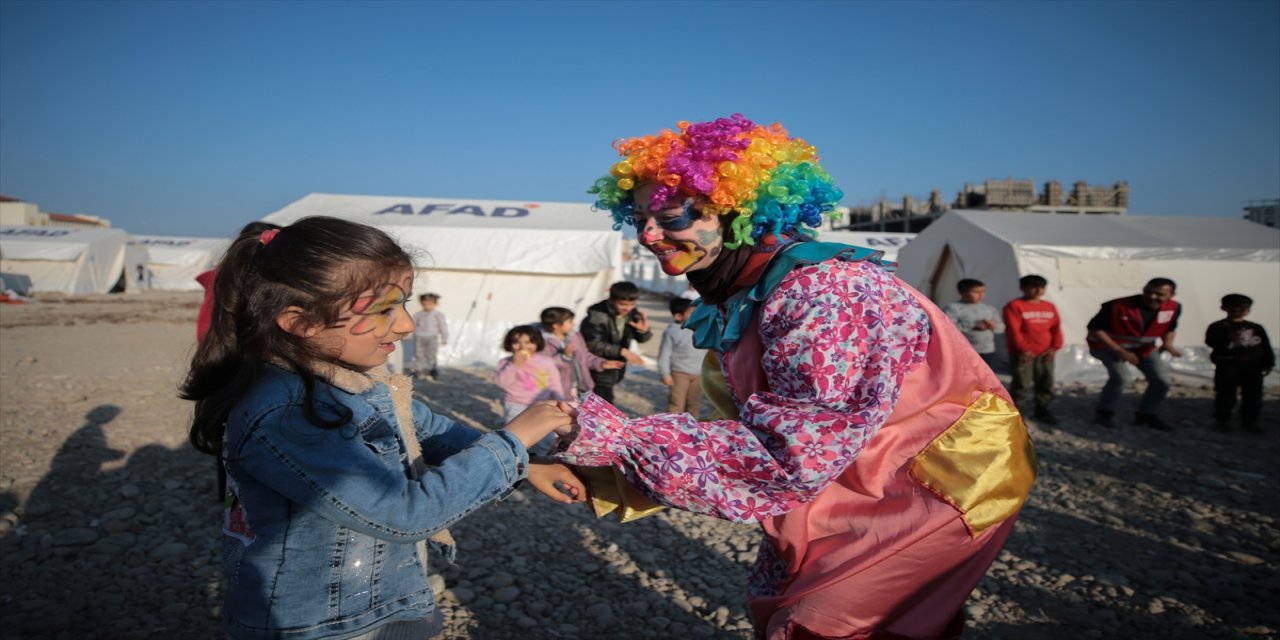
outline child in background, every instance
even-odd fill
[[[1014,402],[1025,415],[1027,407],[1026,391],[1034,386],[1035,408],[1034,419],[1048,426],[1058,425],[1058,421],[1049,408],[1054,398],[1054,369],[1056,352],[1062,348],[1064,341],[1058,312],[1054,304],[1043,299],[1048,280],[1038,275],[1030,275],[1020,278],[1019,283],[1023,296],[1008,303],[1003,311],[1009,355],[1014,373],[1009,391]]]
[[[542,352],[545,345],[541,332],[531,326],[523,325],[509,330],[503,340],[503,349],[513,354],[498,362],[494,381],[504,393],[504,420],[509,423],[517,418],[529,407],[535,403],[548,400],[563,400],[563,385],[554,359]],[[548,454],[555,441],[554,434],[549,434],[529,449],[532,455],[542,456]]]
[[[669,387],[667,413],[687,413],[697,418],[700,412],[701,400],[701,368],[707,350],[694,347],[694,333],[683,326],[690,313],[692,302],[685,298],[673,298],[668,305],[674,321],[666,327],[661,338],[657,366],[662,382]]]
[[[1001,321],[1000,312],[995,308],[982,302],[985,296],[985,283],[975,279],[961,279],[956,286],[961,297],[960,301],[947,304],[942,309],[946,316],[958,327],[986,364],[994,370],[996,363],[994,334],[1005,330],[1005,326]]]
[[[443,313],[436,309],[440,297],[433,293],[425,293],[418,297],[422,310],[414,314],[413,319],[415,324],[414,335],[415,361],[414,365],[415,377],[421,379],[428,375],[433,380],[438,379],[437,355],[440,345],[447,345],[448,333],[447,322]]]
[[[1216,365],[1214,378],[1215,398],[1215,429],[1224,432],[1231,431],[1230,420],[1238,392],[1241,397],[1240,419],[1244,430],[1253,433],[1262,433],[1257,420],[1261,411],[1263,380],[1275,365],[1275,355],[1264,328],[1260,325],[1245,320],[1251,309],[1252,299],[1242,294],[1228,294],[1221,299],[1221,309],[1226,312],[1227,317],[1211,324],[1206,330],[1205,343],[1212,349],[1211,360]]]
[[[427,548],[451,558],[455,548],[445,526],[506,493],[526,475],[537,489],[561,502],[572,502],[557,487],[584,495],[576,478],[563,466],[529,465],[527,448],[571,421],[554,403],[540,403],[501,430],[485,433],[433,414],[424,404],[414,401],[409,377],[388,375],[384,366],[397,341],[413,332],[413,322],[404,306],[414,276],[410,257],[384,232],[335,218],[312,217],[283,228],[239,235],[219,266],[210,329],[199,345],[181,392],[196,405],[189,439],[198,450],[221,458],[228,487],[223,542],[226,589],[222,615],[229,638],[291,637],[301,640],[367,637],[427,637],[440,633],[441,621],[427,577]]]
[[[633,282],[621,281],[610,285],[608,298],[589,307],[579,330],[591,353],[610,360],[644,366],[644,358],[628,349],[633,341],[643,343],[652,338],[647,317],[638,307],[640,293],[638,288]],[[591,373],[594,383],[594,393],[611,402],[614,397],[614,387],[624,379],[626,371],[625,366]]]
[[[541,352],[554,360],[562,383],[562,394],[565,399],[576,399],[583,393],[593,390],[594,383],[590,372],[622,368],[626,363],[607,359],[590,353],[580,333],[573,332],[575,314],[570,309],[559,307],[550,307],[541,311],[540,326],[545,345]]]

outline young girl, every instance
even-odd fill
[[[532,404],[541,401],[563,400],[563,386],[555,360],[542,352],[546,344],[539,330],[529,326],[518,326],[508,331],[503,340],[503,349],[513,354],[498,362],[494,381],[504,393],[504,419],[508,424],[515,419]],[[544,455],[549,452],[555,441],[555,436],[550,434],[530,449],[532,455]]]
[[[385,234],[373,228],[333,218],[314,217],[280,229],[241,233],[218,268],[209,332],[199,346],[182,392],[196,403],[190,438],[196,449],[220,457],[228,488],[223,540],[226,589],[223,615],[230,638],[425,638],[440,632],[441,622],[427,578],[427,547],[451,559],[455,549],[446,527],[483,504],[506,495],[522,477],[556,500],[573,503],[581,490],[570,472],[558,465],[529,465],[527,449],[570,421],[551,403],[535,404],[501,430],[485,434],[436,415],[412,397],[411,379],[387,374],[384,366],[397,341],[413,332],[414,325],[404,306],[414,278],[410,257]]]

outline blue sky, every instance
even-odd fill
[[[815,145],[851,206],[939,188],[949,201],[965,183],[1007,177],[1103,184],[1129,180],[1132,214],[1240,216],[1245,200],[1280,197],[1280,2],[1005,2],[887,3],[863,2],[328,2],[20,2],[0,1],[0,193],[38,203],[44,211],[101,215],[135,234],[223,235],[312,192],[538,201],[590,201],[584,189],[614,161],[611,140],[739,112],[758,122],[778,122]]]

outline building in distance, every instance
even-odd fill
[[[1270,200],[1252,200],[1247,202],[1244,208],[1245,214],[1244,219],[1273,228],[1280,226],[1280,199],[1272,199]]]
[[[23,201],[13,197],[0,195],[0,226],[18,226],[80,228],[90,227],[97,228],[111,228],[111,223],[109,219],[86,214],[65,214],[40,211],[37,204]]]
[[[1110,186],[1093,186],[1084,181],[1075,181],[1070,192],[1065,194],[1060,183],[1054,179],[1045,183],[1038,193],[1033,179],[1003,179],[987,180],[979,184],[965,184],[952,203],[943,203],[939,189],[933,189],[927,201],[917,202],[909,195],[904,197],[901,203],[894,203],[884,199],[867,207],[852,207],[845,210],[843,220],[834,222],[832,228],[869,231],[918,233],[940,216],[953,209],[1013,211],[1048,214],[1095,215],[1124,215],[1129,205],[1129,186],[1126,180]]]

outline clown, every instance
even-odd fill
[[[1034,452],[1022,421],[996,377],[932,303],[894,277],[875,251],[814,241],[816,230],[843,195],[818,163],[814,148],[777,125],[761,126],[737,115],[615,143],[622,158],[592,188],[599,208],[611,211],[616,228],[631,224],[667,274],[685,276],[703,299],[686,325],[695,330],[697,346],[709,349],[702,382],[718,413],[705,423],[683,413],[629,419],[604,400],[588,394],[577,408],[577,434],[560,446],[559,459],[585,467],[605,467],[659,504],[735,521],[760,523],[765,534],[747,588],[757,636],[768,640],[873,637],[941,638],[959,635],[965,625],[961,605],[999,552],[1034,481]]]

